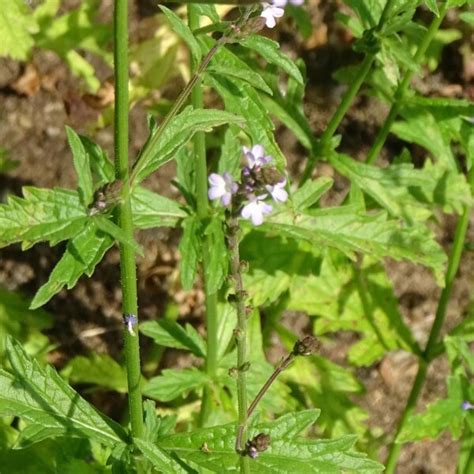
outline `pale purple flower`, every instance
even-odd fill
[[[465,410],[470,410],[474,409],[474,405],[472,404],[468,401],[464,401],[461,406],[462,409]]]
[[[283,181],[274,185],[266,185],[265,187],[272,197],[276,202],[281,203],[286,202],[288,198],[288,194],[286,190],[285,191],[286,181],[287,180],[283,180]]]
[[[248,163],[248,167],[251,169],[255,167],[257,168],[265,165],[274,160],[270,155],[265,156],[264,148],[261,144],[256,144],[250,149],[244,146],[243,151]]]
[[[270,3],[262,2],[263,9],[260,15],[261,17],[265,18],[265,25],[269,28],[275,27],[276,23],[275,18],[279,18],[283,16],[284,12],[284,9],[278,7],[273,4],[268,4]]]
[[[209,174],[208,181],[210,185],[208,192],[208,196],[210,200],[220,199],[221,203],[225,206],[229,206],[231,200],[232,194],[236,193],[238,189],[238,185],[233,181],[232,177],[229,173],[225,172],[222,176],[216,173]]]
[[[288,4],[290,4],[296,6],[300,6],[304,4],[304,0],[273,0],[273,5],[277,7],[283,8]]]
[[[241,216],[245,219],[251,220],[254,226],[258,226],[262,224],[264,219],[264,215],[268,214],[272,212],[272,206],[268,204],[263,201],[267,196],[263,195],[254,198],[247,204],[243,208],[241,212]]]
[[[124,323],[126,326],[129,333],[133,336],[135,336],[134,327],[138,324],[138,320],[136,316],[133,314],[127,314],[123,315]]]

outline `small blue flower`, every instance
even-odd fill
[[[210,200],[220,199],[221,204],[226,207],[230,205],[232,194],[236,193],[238,189],[238,185],[233,181],[232,177],[229,173],[225,172],[222,176],[216,173],[211,173],[208,178],[208,181],[210,185],[208,192],[208,196]]]
[[[468,401],[464,401],[461,405],[461,408],[466,411],[466,410],[470,410],[474,409],[474,405],[472,404]]]
[[[243,207],[241,212],[241,216],[245,219],[251,220],[254,226],[258,226],[262,224],[264,219],[264,215],[268,214],[272,212],[272,206],[268,204],[263,201],[268,195],[263,195],[255,197],[247,204]]]
[[[137,317],[133,314],[124,314],[123,319],[129,333],[133,336],[135,336],[134,327],[136,327],[138,323],[138,321]]]

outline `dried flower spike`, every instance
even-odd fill
[[[262,433],[260,433],[251,440],[247,441],[246,446],[245,454],[249,456],[254,459],[258,457],[260,453],[268,449],[271,439],[270,435]]]
[[[320,343],[315,337],[311,336],[305,336],[302,340],[298,340],[295,344],[293,350],[293,354],[297,356],[299,355],[303,356],[307,356],[311,355],[315,353],[319,350]]]

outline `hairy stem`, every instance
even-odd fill
[[[215,377],[218,365],[217,362],[218,338],[217,331],[217,292],[211,292],[206,280],[207,270],[210,260],[211,249],[209,239],[204,236],[202,248],[203,260],[203,269],[205,292],[207,349],[206,358],[206,373],[212,381]],[[197,211],[198,216],[203,223],[208,217],[208,195],[206,145],[204,132],[198,132],[193,136],[195,159],[195,176]],[[199,422],[200,427],[205,425],[212,410],[212,387],[206,386],[203,393]],[[203,90],[200,78],[196,83],[191,94],[191,102],[195,109],[204,107]],[[188,5],[188,21],[190,29],[194,31],[200,27],[199,13],[195,5]],[[192,64],[192,72],[196,74],[197,64]]]
[[[470,208],[466,207],[462,215],[458,221],[455,233],[454,241],[449,258],[448,266],[445,278],[445,284],[439,300],[435,317],[423,356],[419,361],[419,367],[410,394],[403,412],[397,426],[395,436],[390,448],[386,464],[386,473],[391,474],[395,472],[397,462],[402,445],[396,442],[396,438],[403,428],[415,407],[423,386],[426,376],[428,367],[435,356],[438,340],[446,314],[447,307],[452,291],[453,285],[459,266],[470,217]]]
[[[247,318],[245,302],[245,294],[241,272],[241,266],[239,250],[239,226],[237,217],[231,217],[228,222],[228,235],[227,239],[231,257],[230,265],[231,269],[231,276],[234,282],[235,288],[235,296],[237,312],[237,326],[234,332],[237,346],[237,384],[238,406],[238,424],[236,440],[236,451],[241,454],[241,472],[246,474],[250,472],[248,456],[244,456],[245,450],[245,444],[247,440],[247,396],[246,373],[248,369],[247,352]]]
[[[119,210],[119,224],[128,240],[133,240],[133,228],[129,181],[128,145],[128,0],[116,0],[114,12],[114,57],[115,79],[115,114],[114,118],[115,132],[115,156],[116,178],[123,181],[122,200]],[[125,327],[124,333],[125,351],[125,361],[127,374],[129,409],[132,437],[143,437],[143,423],[142,400],[140,385],[141,373],[139,343],[139,336],[131,327]],[[136,266],[134,252],[129,245],[120,244],[120,257],[121,279],[123,298],[123,314],[129,317],[134,316],[133,324],[136,325],[138,321]]]
[[[415,72],[413,69],[408,69],[400,82],[394,95],[394,101],[381,129],[380,129],[370,150],[369,151],[366,159],[367,163],[371,164],[375,162],[389,134],[393,124],[401,109],[406,92],[412,78]],[[427,50],[439,28],[443,20],[447,10],[447,1],[440,6],[439,16],[435,16],[418,47],[413,59],[414,63],[419,66]]]
[[[325,154],[338,127],[353,101],[371,68],[376,57],[376,53],[367,53],[364,59],[350,85],[343,97],[340,104],[331,119],[328,125],[319,140],[319,145],[307,162],[300,181],[300,186],[310,179],[317,160]],[[387,0],[374,33],[380,32],[388,18],[395,0]]]

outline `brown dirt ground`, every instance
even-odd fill
[[[80,86],[62,62],[52,53],[36,50],[30,63],[36,68],[40,84],[31,83],[28,94],[15,92],[14,83],[25,74],[25,65],[6,60],[0,62],[0,143],[20,165],[16,170],[0,176],[1,198],[10,193],[19,194],[23,185],[70,187],[74,186],[74,173],[64,131],[65,123],[86,134],[98,113],[84,102]],[[55,315],[55,325],[49,336],[59,346],[51,360],[60,368],[71,356],[87,353],[91,350],[108,353],[119,359],[121,347],[117,333],[121,330],[118,251],[110,251],[91,279],[82,279],[72,291],[62,291],[45,308]],[[309,2],[316,32],[306,41],[295,35],[289,24],[283,24],[278,31],[284,49],[306,60],[309,81],[306,96],[306,109],[316,133],[323,130],[342,93],[341,87],[329,78],[334,69],[357,60],[350,48],[350,37],[334,22],[334,12],[341,7],[341,1],[326,3],[315,0]],[[152,230],[139,235],[147,256],[138,262],[140,307],[143,318],[159,316],[171,301],[179,306],[182,318],[202,327],[203,296],[199,289],[185,294],[179,287],[176,266],[178,233],[167,230]],[[377,365],[359,373],[368,393],[359,401],[370,414],[370,427],[380,427],[386,432],[393,430],[408,394],[416,369],[416,361],[404,353],[390,353]],[[425,341],[435,312],[439,291],[429,273],[423,269],[406,263],[387,262],[387,269],[393,281],[403,314],[420,341]],[[45,281],[65,247],[38,245],[24,253],[16,246],[0,250],[0,285],[32,296]],[[455,473],[458,445],[446,435],[435,441],[408,445],[402,451],[398,472],[405,474],[448,474]],[[338,131],[344,136],[342,149],[353,156],[363,156],[387,110],[374,100],[363,97],[357,99]],[[421,84],[432,93],[472,97],[473,64],[464,62],[458,50],[466,44],[459,41],[445,49],[441,69]],[[473,253],[466,252],[454,289],[445,327],[454,327],[467,312],[473,280]],[[447,361],[442,357],[431,366],[418,409],[445,393],[444,381],[448,370]],[[276,136],[289,160],[289,167],[294,176],[298,175],[304,157],[290,132],[280,127]],[[137,105],[132,111],[130,152],[134,156],[146,137],[145,109]],[[174,166],[166,166],[150,182],[150,187],[169,196],[177,196],[169,182],[174,176]],[[153,2],[141,1],[132,10],[132,37],[154,8]],[[111,415],[120,413],[125,405],[122,396],[96,397],[92,400]],[[348,343],[346,336],[336,336],[334,346],[327,355],[335,361],[343,362]],[[452,240],[455,218],[444,218],[439,235],[441,242],[448,248]],[[111,153],[113,140],[111,127],[98,130],[93,138]],[[333,198],[336,202],[345,191],[344,180],[337,179]],[[382,158],[387,158],[401,147],[392,137]],[[103,1],[103,18],[110,17],[111,0]],[[173,354],[164,359],[165,366],[180,362]],[[448,26],[457,25],[455,15],[447,19]],[[111,73],[104,67],[100,78],[105,80]],[[333,172],[324,165],[318,171],[323,174]],[[69,1],[65,7],[76,6],[77,2]],[[471,225],[470,241],[474,238]]]

